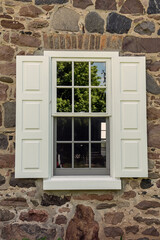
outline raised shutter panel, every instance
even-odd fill
[[[119,57],[117,70],[119,74],[118,78],[119,80],[115,84],[116,91],[114,92],[115,96],[115,111],[114,116],[116,120],[114,121],[116,132],[115,138],[116,162],[115,160],[116,168],[116,177],[148,177],[147,150],[147,139],[146,116],[146,78],[145,57]]]
[[[16,159],[15,176],[18,178],[44,178],[48,177],[49,151],[49,68],[48,57],[40,56],[17,56],[17,67],[16,90]]]

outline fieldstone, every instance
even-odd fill
[[[41,7],[43,8],[43,9],[48,12],[52,10],[54,7],[53,5],[45,5]]]
[[[80,15],[71,9],[63,7],[64,8],[59,8],[54,14],[52,18],[52,22],[51,23],[52,27],[56,30],[66,31],[77,32],[79,31],[78,20],[79,22]]]
[[[126,14],[143,14],[144,12],[144,8],[142,4],[139,0],[134,0],[134,5],[132,0],[126,0],[126,1],[122,6],[120,12]]]
[[[116,1],[114,0],[96,0],[95,7],[96,9],[107,10],[117,10],[116,3]]]
[[[146,86],[147,92],[149,92],[156,95],[160,94],[160,86],[158,86],[158,85],[155,81],[153,77],[147,73],[146,78]]]
[[[133,225],[135,226],[129,226],[125,227],[125,230],[127,234],[130,233],[136,234],[139,230],[139,226],[137,225]]]
[[[160,203],[155,201],[149,201],[143,200],[145,201],[142,201],[135,206],[137,208],[142,210],[146,210],[150,208],[156,208],[160,207]]]
[[[63,207],[58,210],[60,213],[68,212],[66,213],[70,212],[70,209],[66,207]]]
[[[145,237],[143,238],[139,238],[136,240],[149,240],[149,239]]]
[[[70,201],[70,199],[68,197],[64,196],[64,198],[62,198],[58,196],[53,195],[49,195],[45,193],[44,194],[42,198],[41,205],[44,206],[48,206],[53,205],[60,206],[65,204],[65,203]]]
[[[16,107],[16,103],[14,102],[6,102],[3,104],[4,110],[4,126],[7,128],[15,127],[15,121]]]
[[[32,36],[25,34],[20,34],[20,35],[16,33],[13,33],[11,36],[11,43],[21,46],[32,47],[39,47],[41,43],[41,40],[33,36]]]
[[[152,107],[150,108],[148,108],[147,111],[147,116],[148,120],[156,120],[160,118],[160,109]]]
[[[148,177],[152,179],[156,179],[160,177],[160,174],[155,172],[149,172],[148,175]]]
[[[141,188],[143,189],[147,189],[152,187],[154,185],[151,183],[151,179],[142,179],[140,185]]]
[[[39,225],[35,224],[20,224],[14,223],[16,224],[11,224],[7,225],[2,228],[2,232],[1,237],[5,239],[5,240],[16,239],[24,239],[25,236],[25,239],[35,240],[36,239],[41,239],[54,240],[56,235],[56,230],[53,226],[52,228],[47,227],[49,228],[40,227]]]
[[[0,105],[0,128],[2,125],[2,107]]]
[[[75,200],[90,200],[105,201],[109,201],[113,200],[113,195],[111,194],[100,194],[102,195],[94,194],[82,194],[80,195],[74,195],[73,198]]]
[[[102,203],[100,205],[99,203],[96,207],[97,210],[99,210],[111,208],[116,206],[116,204],[112,203],[114,204]]]
[[[51,4],[63,4],[68,2],[68,0],[35,0],[35,4],[38,5]]]
[[[14,54],[14,49],[9,46],[3,45],[1,45],[0,48],[0,61],[12,61]]]
[[[124,213],[122,212],[118,212],[112,213],[114,212],[109,212],[105,214],[104,217],[105,223],[109,224],[116,225],[119,223],[121,223],[123,218],[124,218]]]
[[[11,19],[13,18],[9,15],[5,14],[1,15],[0,14],[0,18]]]
[[[85,26],[87,31],[91,33],[99,33],[103,34],[104,30],[104,21],[100,16],[98,13],[94,12],[89,12],[91,13],[88,13],[85,19]]]
[[[7,198],[0,201],[0,206],[5,206],[9,207],[7,206],[16,207],[20,207],[24,208],[28,207],[28,205],[26,199],[19,197],[15,198]]]
[[[13,79],[9,77],[2,76],[1,78],[0,76],[0,82],[9,83],[13,83]]]
[[[30,209],[32,210],[30,210],[27,212],[21,212],[20,217],[19,216],[20,220],[25,221],[32,222],[30,221],[43,222],[47,221],[48,217],[48,213],[46,211],[42,210]]]
[[[156,182],[156,185],[159,189],[160,187],[160,179]]]
[[[73,5],[74,7],[84,9],[91,5],[93,5],[92,1],[90,0],[73,0]]]
[[[149,6],[147,10],[147,13],[150,14],[155,14],[160,13],[160,1],[158,0],[149,0]]]
[[[160,35],[160,28],[157,32],[158,35]]]
[[[142,223],[143,222],[148,225],[154,225],[152,224],[160,225],[160,220],[156,219],[152,218],[154,219],[148,218],[143,218],[139,216],[135,217],[132,218],[139,223]]]
[[[20,8],[19,15],[21,16],[30,17],[34,18],[39,16],[42,12],[42,10],[37,7],[33,5],[26,5],[28,6],[24,6]]]
[[[155,227],[150,227],[152,228],[149,228],[143,231],[142,234],[146,235],[155,236],[159,236],[159,233]]]
[[[156,62],[148,61],[147,65],[147,69],[151,71],[159,71],[160,69],[160,61],[154,61]]]
[[[7,95],[8,85],[0,83],[0,101],[3,101],[7,99]]]
[[[0,74],[2,75],[6,75],[10,76],[11,75],[15,75],[16,73],[16,64],[14,63],[6,63],[4,64],[0,64]]]
[[[32,2],[32,0],[16,0],[14,1],[26,2]]]
[[[160,125],[152,125],[154,124],[150,125],[149,129],[148,130],[148,145],[149,147],[153,147],[160,148],[160,136],[159,138],[160,134]]]
[[[130,200],[128,199],[132,198],[136,197],[136,193],[135,192],[131,190],[131,191],[124,192],[123,197],[125,199]]]
[[[159,216],[159,211],[153,210],[147,210],[149,211],[145,212],[145,214],[149,214],[155,216]]]
[[[7,168],[14,168],[15,164],[15,155],[7,154],[0,154],[0,169]]]
[[[66,216],[62,215],[58,215],[56,219],[55,223],[59,225],[64,224],[68,223],[67,222],[67,220]]]
[[[13,173],[11,173],[11,178],[9,183],[12,187],[16,187],[17,186],[21,188],[25,188],[36,187],[35,183],[35,179],[19,179],[15,178],[15,174]]]
[[[98,233],[99,229],[99,225],[98,224],[94,219],[94,213],[91,207],[79,204],[79,205],[76,206],[76,210],[75,215],[70,221],[67,228],[66,233],[66,240],[77,240],[81,239],[92,240],[99,240]]]
[[[123,51],[125,51],[137,53],[141,52],[142,53],[153,53],[160,52],[160,43],[159,38],[140,38],[127,36],[123,38],[123,43],[122,47]]]
[[[3,134],[0,134],[0,149],[3,150],[7,149],[8,145],[8,143],[7,136]]]
[[[111,33],[115,33],[119,34],[128,33],[129,30],[131,26],[132,20],[126,17],[121,15],[114,12],[111,13],[110,12],[107,18],[107,22],[106,31],[107,31]]]
[[[12,29],[19,30],[20,29],[24,29],[24,25],[18,22],[19,21],[6,20],[2,20],[1,23],[2,27]]]
[[[5,177],[0,174],[0,186],[4,184],[5,182]]]
[[[15,216],[16,215],[12,212],[8,210],[2,209],[0,209],[0,221],[7,221],[12,220]]]
[[[47,20],[34,20],[34,21],[29,23],[28,28],[30,29],[34,28],[35,29],[44,28],[49,26],[49,24]]]
[[[135,32],[140,34],[143,35],[150,35],[155,32],[155,24],[152,22],[146,21],[142,21],[144,22],[140,23],[137,25],[136,26],[134,29]]]
[[[106,227],[105,226],[104,231],[106,237],[110,237],[114,238],[118,236],[122,236],[124,234],[123,230],[119,227]]]

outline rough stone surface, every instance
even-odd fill
[[[16,107],[16,103],[14,102],[5,102],[3,105],[5,113],[4,122],[4,126],[7,128],[15,127],[15,119]]]
[[[147,74],[146,77],[146,88],[147,92],[149,92],[153,94],[160,94],[160,86],[158,86],[158,85],[155,81],[153,77],[151,75]]]
[[[24,25],[17,21],[7,20],[2,20],[1,23],[2,27],[12,29],[16,29],[14,30],[20,29],[24,29]]]
[[[107,10],[117,10],[116,3],[116,1],[114,0],[106,0],[108,1],[104,0],[96,0],[95,7],[96,9]]]
[[[33,36],[30,36],[26,34],[22,34],[18,35],[17,33],[13,33],[11,37],[11,42],[14,44],[16,44],[20,46],[33,47],[39,47],[41,43],[40,39],[37,38]]]
[[[49,195],[45,193],[44,194],[42,198],[41,205],[43,206],[47,206],[54,205],[59,206],[63,205],[67,202],[69,202],[69,198],[67,197],[62,198],[54,195]]]
[[[7,99],[7,95],[8,85],[0,83],[0,101],[3,101]]]
[[[18,197],[19,198],[7,198],[3,200],[0,201],[0,206],[5,206],[20,207],[24,208],[28,207],[28,205],[26,199]]]
[[[124,234],[123,230],[119,227],[106,227],[105,226],[104,231],[106,237],[110,237],[114,238],[118,236],[122,236]]]
[[[14,54],[14,49],[12,47],[4,45],[1,45],[0,48],[0,61],[12,61]]]
[[[147,64],[147,69],[151,71],[159,71],[160,69],[160,61],[154,61],[156,62],[149,61]]]
[[[147,13],[150,14],[155,14],[160,13],[160,1],[158,0],[149,0],[149,6],[147,10]]]
[[[21,7],[20,12],[19,10],[19,15],[21,16],[30,17],[34,18],[39,16],[42,12],[42,10],[37,7],[33,5],[27,5],[29,6],[25,6]]]
[[[126,191],[128,192],[124,192],[123,197],[125,199],[129,200],[131,198],[135,198],[136,197],[136,193],[133,191]]]
[[[109,212],[105,214],[104,217],[106,223],[108,224],[117,225],[117,224],[122,222],[122,220],[124,217],[124,213],[122,212],[118,212],[112,213],[114,212]]]
[[[143,189],[147,189],[152,187],[154,185],[151,183],[151,179],[142,179],[140,185],[141,188]]]
[[[68,31],[74,32],[78,32],[79,28],[78,23],[80,16],[79,14],[72,10],[68,8],[59,8],[54,14],[52,20],[52,26],[55,30]]]
[[[94,12],[89,12],[91,13],[88,13],[85,19],[85,24],[86,30],[90,33],[101,33],[101,35],[104,31],[104,20],[102,19],[98,13]]]
[[[136,26],[134,29],[134,31],[142,35],[150,35],[155,32],[155,24],[152,22],[146,21],[142,21],[144,22],[140,23],[137,25]]]
[[[67,222],[67,220],[66,216],[62,215],[58,215],[56,219],[55,223],[59,225],[64,224],[68,223]]]
[[[120,12],[124,14],[143,14],[144,12],[144,8],[142,4],[139,0],[134,0],[134,5],[132,0],[126,0],[124,4],[122,6]]]
[[[107,22],[106,31],[110,32],[111,33],[115,33],[119,34],[128,33],[129,29],[130,29],[132,20],[126,17],[116,13],[113,12],[109,14],[107,18]]]
[[[114,204],[102,203],[100,204],[98,204],[96,208],[96,209],[100,210],[114,207],[117,205],[113,203]]]
[[[160,179],[156,182],[156,185],[159,189],[160,187]]]
[[[140,223],[144,222],[145,224],[150,226],[154,224],[159,225],[160,225],[160,220],[156,219],[152,218],[154,219],[148,218],[143,218],[139,216],[132,218],[139,223]]]
[[[1,78],[0,76],[0,82],[9,83],[13,83],[13,79],[9,77],[2,76]]]
[[[13,168],[15,165],[15,155],[7,154],[0,154],[0,169],[5,168]]]
[[[92,200],[103,201],[107,201],[105,200],[109,201],[113,200],[113,195],[111,194],[99,194],[101,195],[97,194],[80,194],[82,195],[77,195],[73,196],[73,199],[78,200]]]
[[[142,233],[145,235],[155,236],[159,236],[159,233],[155,227],[150,227],[152,228],[149,228],[143,231]]]
[[[139,226],[137,225],[133,225],[135,226],[129,226],[125,227],[125,230],[127,234],[131,233],[136,234],[138,231],[139,233]]]
[[[7,149],[8,145],[8,143],[7,136],[3,134],[0,134],[0,148],[1,150],[6,149]]]
[[[160,207],[160,203],[155,201],[149,201],[143,200],[145,201],[142,201],[135,206],[137,208],[142,210],[146,210],[150,208],[156,208]]]
[[[160,109],[154,108],[150,108],[147,110],[147,114],[148,120],[155,120],[159,119],[160,113]]]
[[[7,76],[14,75],[16,74],[16,64],[14,63],[6,63],[4,64],[0,64],[0,74],[5,75],[9,75]]]
[[[74,7],[84,9],[91,5],[93,5],[92,1],[90,0],[73,0],[73,5]]]
[[[48,217],[48,213],[46,211],[42,210],[30,209],[32,210],[30,210],[27,212],[21,212],[20,217],[19,216],[20,220],[29,222],[34,221],[39,222],[43,222],[47,221]]]
[[[28,26],[29,29],[33,29],[31,28],[35,29],[44,28],[49,26],[49,24],[47,20],[35,20],[31,22],[30,22]]]
[[[2,209],[0,209],[0,221],[7,221],[12,220],[15,216],[16,215],[12,212],[8,210]]]
[[[99,240],[98,234],[99,228],[98,222],[94,221],[94,215],[93,210],[89,207],[82,205],[79,204],[78,206],[77,204],[75,216],[70,221],[67,228],[66,235],[66,240],[77,240],[81,239],[94,240]]]
[[[150,127],[148,129],[148,146],[153,147],[160,148],[160,137],[159,139],[160,133],[160,125],[150,125]]]
[[[35,4],[39,5],[50,4],[63,4],[68,2],[68,0],[35,0]]]
[[[4,184],[6,181],[5,182],[5,177],[0,174],[0,186]]]
[[[12,187],[16,187],[17,186],[21,188],[25,188],[36,187],[35,183],[35,179],[21,179],[15,178],[15,174],[13,173],[11,173],[11,177],[10,182],[9,182]]]

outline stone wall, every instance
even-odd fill
[[[56,240],[60,237],[67,240],[101,240],[120,239],[120,235],[125,239],[147,240],[152,239],[160,239],[160,35],[160,0],[33,0],[0,0],[0,231],[1,239],[6,240],[27,238],[33,240],[45,237],[49,240]],[[147,98],[148,120],[148,145],[149,179],[122,179],[123,187],[121,191],[43,191],[41,179],[34,180],[14,179],[15,129],[16,66],[15,59],[17,55],[42,55],[43,51],[53,49],[98,50],[117,50],[122,55],[145,55],[147,60]]]

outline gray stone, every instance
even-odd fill
[[[17,187],[24,188],[36,187],[35,183],[35,179],[19,179],[15,178],[15,174],[13,173],[11,173],[11,178],[9,184],[14,187],[19,186]]]
[[[0,149],[4,150],[7,149],[8,145],[8,143],[7,136],[3,134],[0,134]]]
[[[67,8],[59,8],[54,14],[52,20],[52,26],[55,30],[68,31],[74,32],[78,32],[79,28],[78,23],[80,16],[79,14],[72,10]]]
[[[140,185],[142,189],[147,189],[152,187],[154,185],[151,183],[151,179],[142,179]]]
[[[56,4],[63,4],[68,2],[68,0],[35,0],[35,4],[38,5],[43,5]]]
[[[158,86],[158,85],[155,81],[153,77],[151,75],[147,74],[146,79],[146,86],[147,92],[149,92],[153,94],[157,94],[156,95],[160,94],[160,86]]]
[[[160,35],[160,28],[157,32],[158,35]]]
[[[0,209],[0,221],[8,221],[13,219],[15,215],[14,213],[9,211],[9,210]]]
[[[4,184],[5,182],[5,177],[0,174],[0,186]]]
[[[155,32],[155,24],[153,22],[145,21],[137,25],[134,29],[134,31],[142,35],[150,35]]]
[[[108,209],[116,206],[116,204],[112,203],[114,204],[102,203],[100,204],[98,204],[96,208],[97,210]]]
[[[149,6],[147,10],[147,13],[150,14],[155,14],[160,13],[160,0],[150,0],[149,2]]]
[[[88,13],[85,19],[85,26],[88,32],[93,33],[99,33],[103,34],[104,30],[104,21],[100,16],[98,13],[94,12],[89,12],[91,13]]]
[[[4,120],[4,126],[7,128],[15,127],[15,119],[16,107],[16,103],[14,102],[7,102],[3,104],[5,113]]]
[[[119,34],[128,33],[129,29],[130,29],[132,20],[126,17],[116,13],[113,12],[109,14],[107,18],[107,22],[106,31],[110,32],[111,33],[117,33]]]

